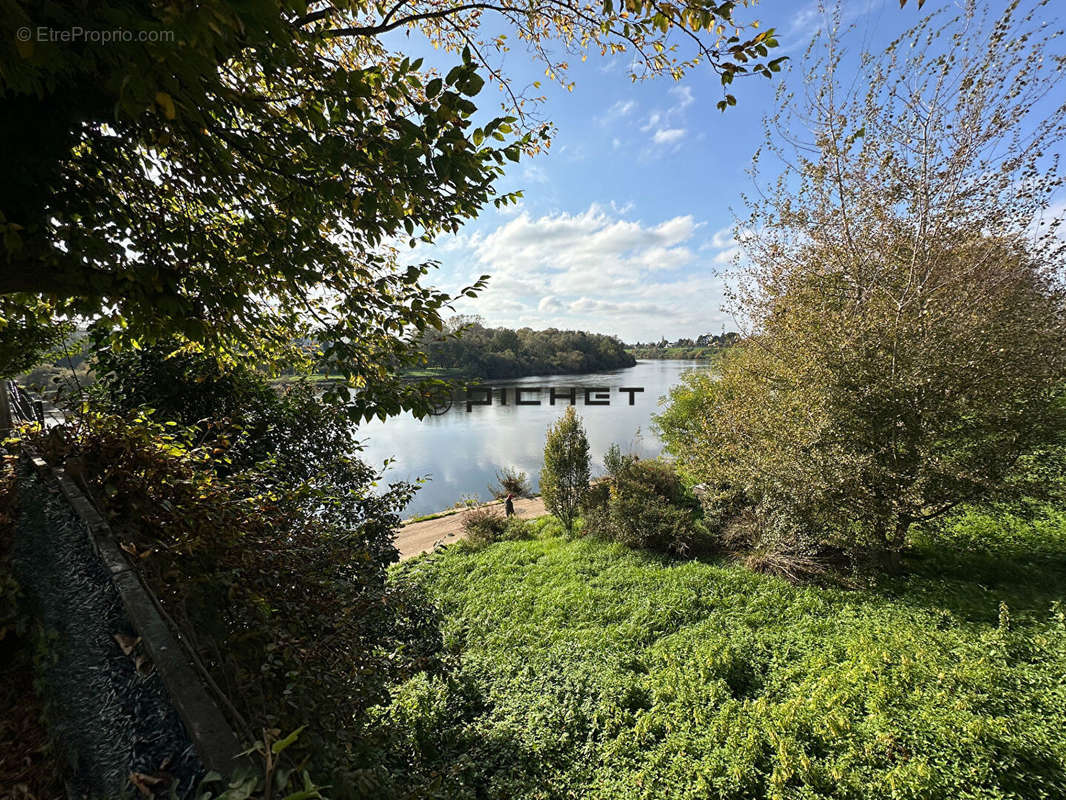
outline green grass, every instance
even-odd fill
[[[403,772],[414,782],[435,776],[435,796],[461,798],[1066,798],[1066,631],[1061,604],[1066,593],[1066,513],[1047,511],[1032,521],[970,513],[951,523],[936,542],[919,542],[905,576],[865,589],[794,586],[726,562],[676,561],[590,540],[566,540],[554,519],[541,519],[535,540],[498,543],[476,551],[462,544],[404,564],[396,572],[426,589],[444,611],[446,641],[461,665],[450,679],[417,678],[402,686],[385,714]]]

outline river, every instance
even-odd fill
[[[602,457],[612,442],[645,458],[658,456],[663,446],[651,429],[651,416],[659,411],[659,401],[688,369],[709,369],[707,361],[671,360],[641,360],[633,367],[613,371],[574,375],[538,376],[485,382],[494,389],[490,405],[472,405],[469,410],[461,397],[447,412],[417,420],[409,414],[363,424],[357,433],[364,447],[360,457],[379,468],[388,457],[394,459],[384,476],[389,481],[428,479],[404,512],[406,516],[416,516],[447,508],[465,496],[475,495],[483,500],[490,498],[489,485],[495,483],[496,471],[508,466],[527,473],[532,486],[536,489],[547,427],[563,413],[570,400],[565,395],[550,405],[550,389],[554,387],[557,398],[575,388],[576,408],[589,438],[593,474],[603,474]],[[540,400],[540,405],[515,405],[515,390],[520,388],[523,404]],[[484,403],[486,392],[476,392],[472,399]],[[585,405],[587,389],[589,398],[607,405]],[[642,388],[643,392],[621,392],[621,388]]]

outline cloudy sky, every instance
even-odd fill
[[[779,79],[798,89],[802,77],[799,63],[810,39],[825,22],[816,2],[762,0],[756,9],[737,12],[777,30],[778,54],[793,56],[795,66],[771,82],[757,76],[733,83],[740,104],[723,114],[714,107],[723,94],[716,76],[708,67],[695,70],[680,83],[665,79],[633,83],[627,75],[628,56],[590,57],[586,63],[572,63],[573,92],[545,84],[547,99],[540,111],[557,125],[558,133],[549,152],[511,166],[499,189],[524,191],[522,204],[500,211],[489,209],[457,235],[417,252],[442,263],[435,283],[454,290],[486,273],[492,276],[488,289],[475,300],[459,303],[457,311],[480,314],[490,325],[575,328],[620,335],[626,341],[670,339],[737,327],[723,308],[724,273],[737,251],[731,231],[735,216],[744,212],[742,196],[755,188],[746,172],[762,136],[762,118],[775,109],[774,94]],[[915,21],[919,13],[913,1],[901,10],[898,0],[843,0],[845,17],[855,26],[848,40],[852,46],[878,49]],[[542,67],[516,48],[502,65],[519,86],[544,79]],[[479,106],[498,101],[488,85],[479,97]],[[925,12],[951,1],[927,0]]]

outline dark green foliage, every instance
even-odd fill
[[[637,460],[637,455],[630,453],[623,453],[620,447],[617,443],[612,443],[604,455],[603,462],[608,475],[613,478],[617,478],[621,477],[630,465]]]
[[[885,798],[1049,798],[1066,796],[1066,708],[1061,677],[1066,670],[1066,515],[1047,508],[1032,522],[971,511],[950,521],[951,548],[920,543],[908,576],[865,589],[795,586],[730,563],[676,562],[587,538],[568,540],[554,520],[538,520],[539,538],[473,551],[457,549],[404,565],[404,573],[426,589],[445,611],[444,640],[463,646],[463,673],[446,681],[417,677],[402,688],[386,712],[405,771],[393,794],[463,800],[483,797],[719,800],[881,800]]]
[[[540,476],[540,488],[547,510],[561,520],[568,531],[573,532],[575,521],[589,489],[590,471],[589,444],[580,419],[572,406],[568,406],[562,416],[548,429],[544,451],[544,460]]]
[[[595,509],[605,508],[610,498],[610,482],[603,480],[599,480],[589,486],[589,490],[584,498],[581,506],[583,513],[588,513]]]
[[[9,311],[6,319],[0,318],[0,379],[9,379],[34,368],[56,351],[60,350],[74,329],[73,323],[56,323],[50,317],[50,313],[44,305],[31,303]]]
[[[279,393],[252,372],[219,370],[212,360],[181,354],[166,360],[162,351],[150,350],[107,362],[121,370],[102,376],[97,396],[108,400],[108,412],[73,416],[65,438],[42,437],[37,445],[56,461],[70,455],[121,538],[139,555],[137,566],[248,724],[241,732],[258,737],[264,727],[289,731],[308,724],[291,753],[312,756],[317,771],[365,741],[368,709],[388,699],[389,686],[413,672],[437,668],[440,643],[433,611],[414,589],[386,586],[386,568],[398,558],[392,535],[415,487],[401,483],[380,488],[381,475],[354,457],[351,426],[339,410],[318,404],[305,387]]]
[[[498,506],[479,506],[463,513],[462,524],[467,540],[477,548],[495,542],[528,538],[530,530],[527,522],[516,517],[508,519]]]
[[[475,545],[482,545],[501,540],[508,521],[498,508],[490,506],[479,506],[463,513],[462,524],[468,540]]]
[[[104,349],[96,357],[97,380],[89,393],[100,406],[124,416],[147,409],[155,420],[175,422],[184,427],[198,427],[201,441],[223,444],[213,463],[217,469],[230,472],[255,466],[259,471],[271,470],[287,483],[315,479],[324,485],[331,480],[336,491],[344,489],[347,457],[359,448],[352,436],[352,425],[343,410],[317,401],[313,385],[296,382],[279,389],[269,384],[263,376],[242,365],[223,367],[213,356],[181,349],[174,342],[119,353]]]
[[[632,547],[676,555],[690,554],[698,539],[698,532],[694,524],[693,503],[686,495],[680,480],[671,465],[660,461],[632,460],[618,462],[615,473],[599,484],[596,496],[601,503],[587,502],[585,532]],[[612,455],[612,465],[617,463]]]
[[[461,318],[451,322],[445,330],[429,331],[423,338],[421,346],[427,356],[429,366],[461,370],[467,374],[487,378],[504,378],[543,374],[567,374],[632,367],[636,362],[616,337],[577,331],[561,331],[554,328],[540,331],[529,329],[486,328],[478,322]]]

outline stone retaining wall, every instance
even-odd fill
[[[180,798],[188,795],[207,769],[229,777],[237,770],[254,768],[213,696],[209,692],[177,633],[169,628],[154,597],[131,566],[109,527],[71,478],[28,452],[19,474],[19,515],[15,549],[15,571],[32,613],[43,625],[47,654],[43,677],[50,728],[71,767],[73,797],[112,797],[130,789],[129,774],[162,775],[174,785]]]

